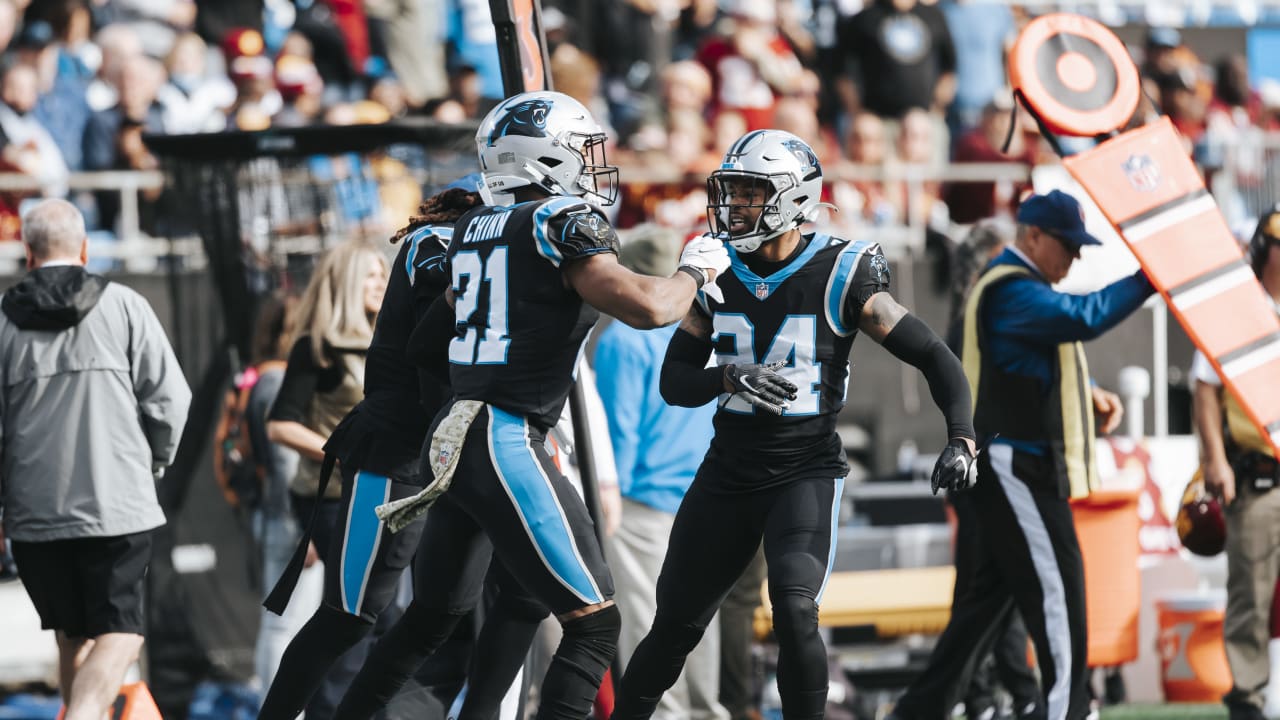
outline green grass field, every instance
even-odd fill
[[[1220,704],[1175,704],[1161,705],[1139,704],[1125,705],[1103,708],[1101,715],[1102,720],[1225,720],[1227,712],[1224,706]]]

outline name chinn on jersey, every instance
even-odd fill
[[[452,278],[458,335],[449,345],[450,376],[456,398],[481,400],[511,413],[527,416],[533,425],[544,430],[556,423],[574,378],[574,370],[589,331],[599,315],[562,281],[563,264],[601,253],[617,253],[617,233],[596,207],[576,197],[554,197],[510,206],[487,206],[471,211],[457,222],[447,256]]]

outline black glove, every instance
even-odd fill
[[[786,365],[785,360],[766,365],[754,364],[726,366],[724,376],[735,394],[740,394],[752,405],[780,416],[789,405],[789,401],[796,399],[797,386],[774,371]]]
[[[940,489],[960,491],[973,487],[977,480],[977,467],[976,456],[971,452],[967,443],[961,439],[951,439],[943,450],[935,464],[931,478],[932,492],[936,495]]]

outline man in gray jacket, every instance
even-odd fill
[[[83,219],[76,208],[63,200],[46,200],[23,217],[22,236],[30,272],[0,300],[0,503],[3,509],[3,533],[10,537],[19,574],[46,629],[55,629],[59,646],[61,690],[68,720],[101,720],[114,701],[125,673],[138,656],[143,640],[142,587],[151,555],[151,531],[166,521],[156,497],[155,480],[173,460],[187,416],[191,393],[155,312],[137,292],[86,271],[87,241]]]

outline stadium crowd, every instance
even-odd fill
[[[595,3],[549,0],[542,5],[554,86],[590,107],[616,141],[610,155],[631,171],[624,182],[691,177],[712,169],[728,143],[748,130],[771,127],[792,132],[813,146],[826,166],[840,160],[874,169],[924,165],[935,170],[947,162],[1045,163],[1056,159],[1027,116],[1004,148],[1013,110],[1004,70],[1005,49],[1032,14],[1023,4],[905,0],[607,0]],[[490,7],[483,1],[364,2],[338,0],[0,0],[0,125],[3,169],[29,176],[45,197],[66,197],[69,172],[154,169],[159,163],[141,139],[144,133],[184,133],[381,122],[415,113],[447,122],[477,121],[503,94]],[[1148,94],[1167,112],[1205,168],[1219,167],[1233,140],[1279,126],[1280,90],[1251,90],[1244,55],[1198,59],[1173,28],[1152,28],[1134,54],[1144,69]],[[833,174],[829,191],[845,226],[928,225],[945,233],[949,222],[966,224],[996,214],[1008,215],[1020,188],[1008,183],[926,184],[910,192],[904,183]],[[685,231],[702,220],[701,180],[664,189],[638,185],[624,198],[620,226],[653,219]],[[70,197],[85,214],[91,230],[116,231],[120,201],[116,194],[77,192]],[[18,205],[33,194],[8,193],[0,206],[0,238],[18,238]],[[144,229],[156,236],[167,230],[144,212]]]

